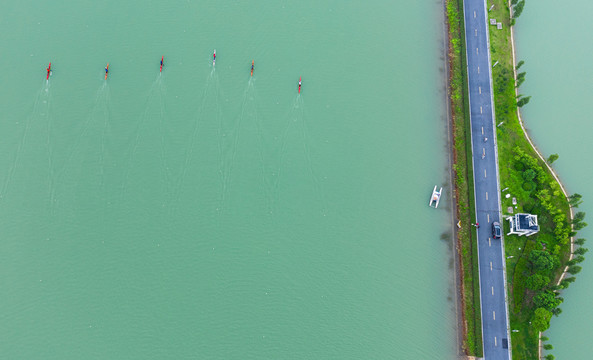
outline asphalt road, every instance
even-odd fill
[[[506,293],[505,264],[503,239],[492,239],[492,223],[496,221],[502,224],[500,204],[500,187],[498,177],[494,108],[493,108],[491,64],[487,31],[497,31],[495,26],[489,25],[486,0],[464,0],[464,10],[468,68],[468,73],[474,176],[477,223],[481,226],[477,227],[478,241],[481,304],[484,356],[486,360],[511,360]]]

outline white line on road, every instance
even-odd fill
[[[493,320],[495,320],[495,311],[493,311]]]
[[[476,48],[476,54],[479,54],[479,50],[480,49]]]
[[[491,238],[489,238],[488,242],[489,240],[489,248],[491,245]]]
[[[477,36],[477,29],[475,29],[475,36]]]
[[[481,105],[480,107],[480,113],[482,114],[483,113],[483,109]]]
[[[491,272],[493,268],[492,267],[492,262],[490,262],[490,266]]]
[[[487,214],[487,223],[490,223],[489,214]]]
[[[488,200],[488,192],[486,192],[486,200]]]
[[[494,337],[494,342],[496,348],[497,345],[497,339],[498,338]]]
[[[479,87],[479,94],[481,94],[481,87]]]
[[[477,70],[478,75],[480,73],[480,69],[478,65]]]
[[[487,177],[486,173],[486,169],[484,169],[484,177],[486,178]]]
[[[474,11],[474,18],[476,18],[476,11]]]
[[[482,126],[481,131],[482,129],[482,136],[484,134],[484,130]]]
[[[492,286],[491,289],[492,295],[494,295],[494,290]]]

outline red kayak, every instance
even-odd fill
[[[216,56],[216,50],[214,50],[213,57],[213,66],[215,66]]]
[[[105,69],[105,80],[107,80],[109,68],[109,63],[107,63],[107,65]]]
[[[254,60],[252,60],[251,72],[251,76],[253,76],[254,66]]]
[[[162,72],[163,64],[164,60],[164,56],[163,55],[160,63],[160,72]]]
[[[50,62],[48,67],[47,69],[47,73],[46,80],[48,80],[50,75],[51,69],[51,62]]]
[[[298,92],[300,95],[301,87],[301,77],[299,79],[298,88]]]

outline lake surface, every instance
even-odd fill
[[[521,93],[532,96],[530,103],[523,108],[522,114],[530,135],[545,156],[556,153],[561,157],[553,165],[570,194],[577,193],[583,195],[584,203],[576,210],[588,213],[587,223],[593,224],[593,191],[591,187],[593,172],[589,158],[593,151],[593,126],[591,122],[593,113],[590,102],[593,97],[591,82],[593,78],[593,69],[590,64],[593,53],[590,43],[590,35],[593,31],[593,26],[588,15],[593,11],[593,2],[582,0],[573,1],[568,8],[550,0],[529,2],[516,25],[518,60],[526,60],[521,70],[527,72],[525,83],[521,87]],[[592,346],[589,335],[593,333],[593,311],[590,300],[593,296],[593,270],[590,257],[586,255],[589,259],[583,263],[583,271],[577,275],[577,281],[563,292],[564,303],[560,306],[564,313],[551,321],[551,329],[546,333],[555,349],[550,352],[560,359],[591,359]],[[585,247],[591,248],[593,241],[592,225],[578,232],[578,237],[589,239]]]
[[[456,327],[450,235],[451,219],[448,192],[436,212],[426,206],[434,184],[449,186],[444,85],[442,1],[390,2],[303,1],[297,2],[197,1],[128,1],[4,2],[1,17],[0,98],[0,219],[0,354],[9,359],[405,359],[454,358],[456,354]],[[53,70],[47,83],[45,69],[51,60]],[[297,94],[297,80],[303,78],[302,94]],[[212,50],[217,49],[216,67],[212,66]],[[163,54],[165,66],[159,74],[159,62]],[[103,68],[110,63],[106,82]],[[249,76],[252,59],[256,70]]]

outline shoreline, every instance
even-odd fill
[[[543,161],[550,172],[559,185],[561,190],[568,202],[569,200],[569,196],[564,185],[560,180],[557,174],[543,156],[530,137],[525,127],[519,107],[517,107],[516,112],[522,131],[526,139],[532,148],[542,161]],[[517,69],[515,35],[514,26],[510,27],[513,68],[514,79],[517,80]],[[538,339],[538,357],[542,358],[542,332],[539,332]],[[569,260],[572,260],[574,256],[574,236],[570,236],[570,251]],[[569,268],[570,267],[566,265],[556,284],[558,287],[566,275]],[[569,206],[570,218],[571,223],[574,218],[573,206]],[[514,91],[517,97],[519,94],[519,90],[517,86]],[[510,5],[510,0],[508,4]]]

